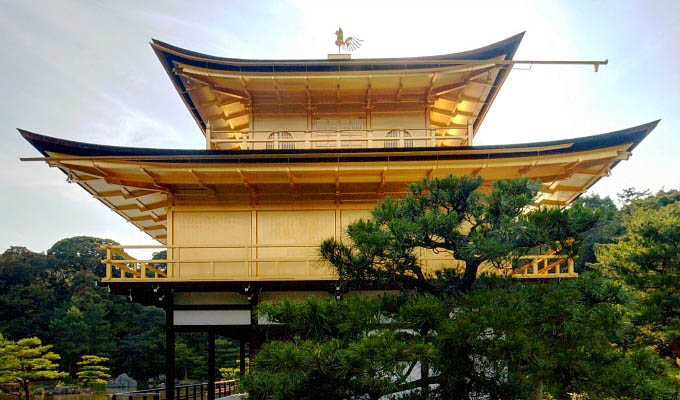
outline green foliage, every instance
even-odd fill
[[[101,256],[100,244],[113,243],[109,240],[85,237],[76,237],[58,242],[46,254],[38,254],[19,247],[12,247],[0,256],[0,332],[10,339],[16,340],[37,335],[46,343],[50,343],[61,357],[58,364],[75,378],[77,363],[82,355],[97,354],[110,358],[112,373],[119,374],[125,372],[139,379],[146,379],[157,375],[164,365],[164,312],[154,307],[144,307],[130,302],[123,297],[109,294],[106,289],[97,287]]]
[[[630,311],[638,307],[638,293],[625,284],[597,272],[584,273],[576,280],[526,283],[508,278],[486,276],[477,279],[480,264],[502,267],[515,264],[521,255],[555,249],[572,256],[582,254],[581,243],[614,243],[613,235],[622,232],[620,219],[610,199],[588,198],[566,209],[530,209],[537,186],[526,179],[495,183],[487,194],[480,193],[480,178],[452,177],[411,185],[411,195],[403,200],[388,199],[373,210],[372,219],[358,221],[347,228],[347,241],[328,240],[321,245],[320,255],[334,266],[348,288],[369,282],[399,288],[399,292],[370,297],[346,296],[339,302],[332,298],[309,298],[303,303],[261,304],[259,310],[276,323],[280,339],[265,344],[257,356],[252,374],[244,378],[243,386],[254,399],[361,398],[376,399],[386,395],[408,398],[468,399],[474,396],[509,399],[530,398],[543,391],[554,398],[625,399],[672,399],[679,394],[677,371],[639,340],[636,315]],[[447,252],[466,263],[462,271],[453,265],[434,276],[425,273],[418,261],[417,252],[419,248]],[[650,258],[673,260],[670,247],[652,247],[646,244]],[[655,224],[654,230],[667,239],[666,231]]]
[[[657,348],[660,354],[674,359],[680,357],[680,270],[680,201],[665,206],[649,208],[634,204],[630,214],[624,220],[626,232],[617,243],[601,247],[598,256],[601,268],[613,276],[621,280],[637,291],[639,304],[635,311],[636,323],[643,329],[649,342]],[[658,204],[648,200],[647,204]]]
[[[237,381],[241,379],[240,365],[240,361],[238,358],[235,362],[235,367],[219,368],[219,372],[222,380],[237,380]],[[247,374],[250,367],[250,362],[248,356],[245,359],[245,374]]]
[[[525,179],[495,182],[488,195],[479,191],[483,181],[480,177],[450,176],[410,185],[410,196],[402,200],[387,199],[373,210],[372,219],[355,222],[347,228],[348,244],[332,238],[322,243],[320,250],[321,256],[334,266],[343,280],[350,282],[376,281],[403,288],[414,287],[437,296],[464,293],[472,287],[482,263],[500,268],[518,264],[520,257],[542,247],[555,248],[564,253],[572,253],[582,239],[582,233],[594,227],[599,218],[599,212],[579,205],[564,209],[539,209],[528,212],[539,187],[538,183]],[[466,262],[463,272],[452,268],[438,286],[423,270],[416,256],[417,249],[449,252],[455,259]]]
[[[614,243],[619,235],[624,233],[624,229],[621,216],[614,203],[609,197],[601,198],[597,194],[592,196],[584,196],[578,199],[576,203],[593,210],[599,210],[600,218],[594,227],[583,234],[583,242],[577,254],[575,261],[575,268],[576,272],[582,272],[590,269],[589,265],[597,262],[595,249],[598,244],[607,244]]]
[[[99,262],[106,257],[105,250],[100,247],[106,244],[112,245],[119,244],[113,240],[84,236],[80,236],[60,240],[47,251],[48,255],[56,256],[67,268],[78,271],[89,271],[101,278],[105,273],[105,266]]]
[[[176,377],[184,379],[199,380],[206,379],[208,375],[208,339],[206,333],[178,333],[176,345]],[[230,339],[220,337],[216,337],[215,346],[216,352],[215,356],[216,366],[235,366],[235,360],[239,355],[239,348],[236,342]]]
[[[93,355],[83,355],[78,363],[79,369],[77,373],[78,380],[80,381],[83,386],[88,386],[93,387],[96,385],[105,385],[110,377],[109,368],[102,365],[110,360],[105,357],[101,357]]]
[[[60,359],[58,354],[50,351],[52,345],[43,345],[40,339],[36,337],[21,339],[15,342],[4,338],[0,336],[0,379],[0,383],[16,383],[22,388],[25,399],[29,399],[30,394],[29,389],[29,383],[37,381],[48,380],[54,380],[65,377],[69,374],[58,371],[58,365],[54,362]]]

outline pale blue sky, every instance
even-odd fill
[[[111,238],[125,244],[153,243],[150,239],[76,185],[65,183],[65,175],[40,163],[20,163],[18,157],[38,155],[16,132],[17,127],[67,139],[116,145],[179,148],[202,148],[204,142],[198,129],[148,44],[151,37],[211,55],[247,58],[323,58],[335,49],[333,32],[341,25],[346,34],[364,38],[364,45],[353,57],[386,57],[431,55],[467,50],[498,41],[522,31],[527,31],[515,59],[609,59],[610,63],[595,74],[591,67],[543,66],[511,73],[479,131],[475,144],[493,144],[538,141],[590,135],[628,127],[662,118],[658,128],[636,149],[631,159],[618,165],[611,176],[600,180],[592,191],[612,196],[625,187],[657,189],[680,187],[680,146],[677,141],[680,119],[680,1],[474,1],[411,2],[233,1],[218,2],[156,1],[63,1],[37,2],[0,0],[0,72],[3,94],[0,104],[0,133],[5,148],[0,154],[0,182],[4,192],[0,200],[0,252],[12,245],[24,245],[35,251],[47,250],[56,240],[77,234]]]

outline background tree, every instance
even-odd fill
[[[485,278],[475,285],[481,264],[503,268],[525,254],[553,248],[574,255],[586,232],[593,228],[604,211],[599,207],[586,207],[578,204],[566,209],[530,209],[537,187],[526,179],[497,183],[480,194],[482,182],[478,178],[451,177],[411,186],[411,195],[404,200],[387,200],[374,209],[371,219],[354,223],[347,228],[348,241],[326,240],[320,250],[348,286],[359,286],[369,282],[404,289],[399,296],[386,295],[376,299],[310,300],[300,306],[292,303],[262,305],[261,309],[273,320],[282,323],[286,340],[269,343],[258,353],[253,374],[245,379],[244,386],[254,398],[311,398],[322,393],[329,398],[375,397],[408,391],[409,397],[459,399],[485,394],[499,398],[525,398],[536,393],[537,388],[562,397],[571,392],[585,393],[594,398],[671,398],[673,383],[665,363],[641,347],[632,347],[630,323],[626,309],[630,300],[621,286],[594,273],[573,281],[527,284],[508,278]],[[433,277],[421,268],[415,253],[419,248],[449,252],[454,259],[466,261],[462,272],[454,264]],[[637,379],[615,371],[635,371]],[[420,380],[408,375],[419,368]]]
[[[108,358],[91,355],[84,355],[78,363],[79,369],[77,373],[78,379],[83,386],[88,386],[93,388],[97,385],[105,385],[110,377],[109,368],[103,365],[101,365],[109,361]]]
[[[105,275],[105,267],[100,261],[106,257],[106,251],[102,249],[102,245],[114,245],[119,244],[112,240],[86,236],[78,236],[60,240],[51,247],[46,253],[59,259],[65,267],[77,271],[88,271],[101,278]]]
[[[599,212],[600,217],[594,227],[583,234],[583,241],[578,251],[575,261],[575,272],[583,272],[591,269],[590,265],[597,262],[596,255],[596,249],[597,245],[615,243],[618,236],[624,233],[625,229],[622,222],[621,214],[618,210],[613,200],[609,197],[602,198],[598,195],[593,195],[589,196],[582,196],[575,202],[586,208]]]
[[[96,354],[110,359],[109,366],[113,375],[126,373],[141,382],[158,376],[164,365],[164,310],[154,307],[147,307],[131,302],[123,296],[112,295],[105,288],[97,287],[97,282],[103,274],[101,260],[105,255],[100,245],[116,243],[107,239],[81,236],[60,240],[44,254],[33,252],[23,247],[15,246],[0,254],[0,333],[12,340],[37,336],[45,343],[54,345],[53,350],[62,356],[58,363],[75,378],[77,363],[83,355]],[[191,379],[207,380],[207,336],[198,334],[183,341],[187,346],[187,374]],[[218,337],[216,358],[219,366],[231,366],[238,355],[238,347],[233,340]],[[153,258],[165,258],[163,252],[155,254]]]
[[[59,355],[50,351],[52,345],[42,345],[41,340],[36,337],[22,339],[16,342],[6,340],[2,343],[3,347],[0,351],[6,362],[0,365],[0,382],[11,383],[16,383],[20,385],[26,400],[30,398],[29,383],[42,380],[54,380],[68,376],[67,373],[58,371],[58,365],[54,362],[60,359]]]
[[[626,232],[617,243],[601,247],[598,256],[601,268],[615,277],[620,279],[637,291],[639,304],[634,315],[638,326],[643,328],[647,338],[656,348],[660,355],[673,359],[680,358],[680,201],[660,205],[658,200],[667,199],[665,195],[661,199],[643,198],[629,204],[630,214],[623,218]]]

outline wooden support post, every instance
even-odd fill
[[[165,382],[166,396],[165,400],[175,400],[175,337],[174,320],[172,303],[173,303],[171,293],[167,301],[167,305],[165,310],[166,314],[166,327],[165,325],[166,343]]]
[[[249,350],[250,368],[252,369],[254,359],[256,354],[259,349],[258,324],[258,315],[257,310],[258,302],[259,288],[254,288],[253,292],[250,299],[251,309],[251,322],[250,329]]]
[[[245,369],[246,365],[245,360],[245,338],[242,337],[239,342],[240,343],[239,358],[239,371],[242,378],[245,374],[246,370]]]
[[[111,248],[107,247],[106,248],[106,280],[110,280],[112,277],[112,262],[111,264],[112,257],[111,252]]]
[[[206,149],[207,150],[211,150],[212,148],[212,135],[210,121],[206,121],[205,125],[206,125],[205,129]]]
[[[208,400],[215,400],[215,383],[216,379],[215,366],[215,334],[212,330],[208,334],[209,347],[208,352]]]

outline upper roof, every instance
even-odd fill
[[[249,129],[252,113],[305,112],[310,108],[321,114],[327,111],[337,112],[340,105],[345,112],[358,112],[370,107],[378,112],[381,108],[392,109],[397,105],[403,110],[429,106],[430,128],[438,128],[452,135],[467,129],[467,124],[471,122],[476,133],[492,102],[511,69],[509,65],[497,62],[512,59],[524,34],[520,34],[478,49],[452,54],[422,57],[338,60],[251,60],[211,56],[180,48],[154,39],[151,44],[181,97],[204,134],[208,125],[214,130],[240,131]]]

